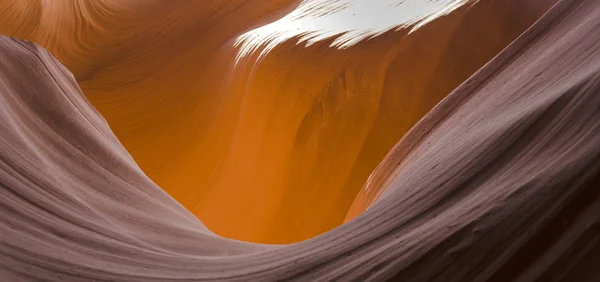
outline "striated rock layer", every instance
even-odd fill
[[[71,73],[38,44],[0,37],[0,251],[0,277],[9,281],[47,280],[52,281],[266,281],[285,280],[308,281],[380,281],[392,278],[401,281],[599,281],[600,256],[600,39],[600,2],[593,0],[562,0],[519,38],[437,105],[401,139],[374,171],[353,205],[350,221],[320,236],[291,245],[262,245],[225,239],[209,231],[195,216],[147,178],[109,128],[107,123],[84,97]]]
[[[431,108],[525,30],[553,4],[553,0],[493,0],[467,1],[449,15],[437,19],[409,34],[407,30],[387,33],[344,49],[330,48],[336,37],[319,40],[309,47],[297,46],[294,39],[280,43],[259,60],[260,49],[235,61],[240,51],[233,44],[244,32],[279,18],[296,8],[299,1],[264,0],[192,1],[27,0],[5,0],[0,3],[0,33],[37,42],[50,51],[73,73],[87,99],[105,117],[114,133],[148,176],[219,235],[247,241],[267,243],[287,243],[300,241],[322,233],[342,223],[356,195],[373,170],[391,148]]]

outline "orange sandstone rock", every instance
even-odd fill
[[[551,2],[482,0],[462,7],[409,34],[406,30],[390,32],[345,49],[329,48],[333,38],[304,48],[291,39],[279,45],[260,60],[256,52],[233,64],[238,51],[232,44],[241,33],[281,17],[296,7],[298,1],[153,1],[64,0],[60,1],[3,1],[0,33],[35,41],[47,48],[73,72],[86,96],[105,118],[116,135],[147,175],[218,234],[226,237],[262,243],[289,243],[309,238],[324,232],[359,214],[374,198],[360,194],[348,216],[350,205],[372,171],[396,142],[431,108],[520,34],[550,7]]]

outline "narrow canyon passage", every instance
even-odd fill
[[[143,4],[132,1],[46,1],[3,1],[3,13],[9,16],[0,27],[0,33],[34,41],[49,49],[73,73],[87,98],[105,118],[118,138],[148,176],[219,235],[247,241],[267,243],[287,243],[300,241],[322,233],[342,224],[355,197],[375,167],[392,147],[425,113],[532,24],[552,5],[554,1],[448,1],[454,5],[461,4],[448,15],[435,19],[409,34],[408,30],[390,31],[343,49],[330,46],[337,37],[321,38],[308,47],[296,43],[298,37],[292,34],[261,57],[261,47],[240,57],[240,43],[233,45],[243,33],[272,22],[303,7],[298,1],[195,1],[147,1]],[[334,13],[317,17],[327,24],[327,17],[335,18],[338,27],[368,28]],[[383,30],[401,22],[393,18],[383,22]],[[395,13],[420,13],[408,5]],[[367,13],[367,8],[354,13]]]
[[[345,34],[334,33],[349,26],[339,25],[340,18],[355,16],[346,3],[366,4],[366,0],[328,2],[302,1],[142,1],[90,0],[28,1],[0,0],[0,35],[0,52],[0,281],[364,281],[600,281],[600,243],[600,39],[600,2],[595,0],[525,1],[429,1],[451,5],[422,17],[402,16],[410,25],[364,30],[353,22]],[[315,29],[323,19],[337,20],[334,31]],[[386,7],[379,2],[383,22],[402,5]],[[315,14],[301,12],[306,4],[315,4]],[[287,23],[281,31],[270,24],[279,22]]]

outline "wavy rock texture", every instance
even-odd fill
[[[401,281],[599,281],[600,252],[600,38],[600,2],[594,0],[561,1],[515,41],[448,96],[411,129],[377,167],[352,207],[358,217],[324,234],[292,245],[261,245],[225,239],[209,231],[193,214],[162,190],[144,174],[79,89],[75,77],[39,45],[4,37],[0,39],[0,277],[9,281],[47,280],[52,281],[263,281],[286,280],[309,281],[380,281],[391,278]],[[94,75],[108,80],[110,69],[97,70]],[[101,83],[84,81],[80,83],[88,88]],[[16,32],[32,32],[26,25]],[[150,108],[142,98],[137,105]]]
[[[347,215],[352,202],[372,171],[397,141],[437,103],[519,35],[546,11],[554,2],[537,0],[473,1],[409,34],[407,30],[387,33],[344,49],[329,48],[338,38],[323,38],[309,47],[297,46],[295,38],[275,45],[266,56],[259,59],[261,48],[234,62],[240,51],[233,44],[244,32],[279,18],[296,8],[298,1],[140,1],[79,0],[45,1],[3,0],[0,4],[0,33],[37,42],[50,51],[73,73],[87,99],[100,111],[122,144],[149,177],[218,234],[226,237],[261,243],[284,243],[297,242],[330,230],[363,210],[363,204]]]

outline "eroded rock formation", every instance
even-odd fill
[[[115,134],[147,175],[218,234],[241,240],[270,243],[289,243],[309,238],[331,229],[364,210],[366,206],[357,204],[351,214],[347,215],[350,205],[374,168],[398,140],[431,108],[526,29],[550,7],[554,1],[515,0],[503,1],[484,0],[469,3],[409,34],[408,30],[388,32],[345,49],[329,48],[336,37],[317,42],[310,47],[298,46],[295,39],[284,41],[259,60],[258,50],[234,62],[239,51],[233,44],[241,34],[282,17],[297,7],[299,1],[126,1],[86,0],[38,1],[6,0],[1,3],[0,33],[37,42],[49,50],[73,73],[86,97],[106,119]]]
[[[375,170],[356,202],[369,208],[350,221],[320,236],[291,245],[262,245],[225,239],[209,231],[195,216],[144,175],[101,116],[86,99],[70,72],[39,45],[0,36],[0,238],[0,276],[10,281],[281,281],[383,281],[390,278],[401,281],[598,281],[600,274],[595,267],[600,261],[600,193],[598,189],[600,165],[600,57],[600,2],[593,0],[562,0],[519,38],[431,110],[398,143]]]

